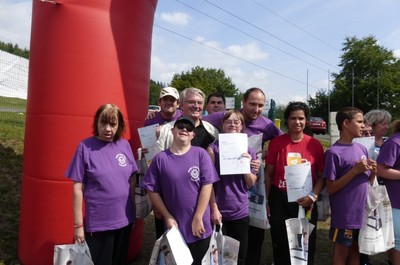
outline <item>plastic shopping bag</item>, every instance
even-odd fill
[[[53,264],[56,265],[94,265],[91,256],[89,248],[86,242],[83,244],[79,244],[77,243],[73,244],[55,245],[54,247]]]

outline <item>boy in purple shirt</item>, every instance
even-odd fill
[[[173,142],[170,148],[158,154],[152,161],[148,170],[143,178],[142,187],[149,191],[150,198],[154,206],[160,211],[165,223],[166,228],[170,228],[174,226],[178,227],[191,252],[194,261],[193,264],[201,264],[201,261],[209,247],[210,238],[212,231],[209,202],[213,183],[219,180],[217,173],[211,159],[205,150],[199,147],[191,146],[191,141],[194,136],[194,131],[195,127],[194,122],[190,117],[181,116],[175,123],[172,130],[173,136]]]
[[[363,114],[361,110],[353,107],[345,107],[338,111],[336,117],[336,121],[340,134],[339,140],[332,145],[326,152],[325,157],[325,166],[323,175],[326,179],[326,189],[330,195],[331,215],[331,221],[330,238],[334,243],[333,256],[333,260],[332,264],[359,264],[358,235],[363,223],[363,215],[367,197],[368,183],[373,183],[376,173],[376,162],[368,157],[368,153],[366,148],[360,144],[352,142],[354,138],[361,137],[364,126]]]
[[[377,158],[377,163],[378,175],[384,179],[383,183],[386,185],[387,190],[391,203],[392,207],[395,241],[395,247],[389,250],[388,253],[392,264],[400,264],[400,120],[398,120],[393,123],[392,130],[393,134],[385,142],[381,147],[380,152]]]

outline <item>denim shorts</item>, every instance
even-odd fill
[[[330,228],[329,235],[330,240],[331,240],[347,247],[351,247],[352,246],[354,241],[358,243],[359,229],[344,229]]]

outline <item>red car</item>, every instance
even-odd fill
[[[307,121],[307,126],[311,129],[313,133],[320,134],[324,134],[325,136],[327,128],[326,123],[321,117],[310,117],[310,119],[311,120]]]

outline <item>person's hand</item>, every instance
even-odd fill
[[[250,165],[253,170],[257,173],[258,173],[261,163],[258,159],[254,159],[256,160],[251,160],[251,161]]]
[[[308,196],[305,196],[297,200],[297,203],[304,208],[308,208],[309,207],[313,204],[313,200]]]
[[[74,235],[75,241],[79,244],[84,244],[85,241],[84,228],[83,226],[79,226],[81,227],[74,228]]]
[[[355,169],[356,174],[360,174],[365,172],[366,171],[371,169],[371,168],[369,164],[368,160],[364,159],[357,161],[353,168],[354,171]],[[375,166],[376,168],[376,165]]]
[[[211,220],[213,224],[221,224],[222,222],[222,216],[218,208],[216,207],[215,207],[211,209]]]
[[[202,237],[202,236],[206,231],[204,227],[203,221],[202,218],[198,218],[194,217],[192,223],[192,234],[196,237]]]
[[[168,229],[173,228],[171,227],[176,226],[178,229],[178,224],[176,220],[172,217],[169,217],[165,219],[165,224],[167,228]]]
[[[377,174],[377,165],[376,161],[370,158],[367,161],[367,163],[369,167],[369,168],[373,173]]]
[[[146,120],[151,119],[156,117],[156,113],[159,111],[153,110],[150,111],[149,110],[146,118]]]
[[[147,152],[148,154],[148,148],[141,148],[141,152],[142,158]]]

